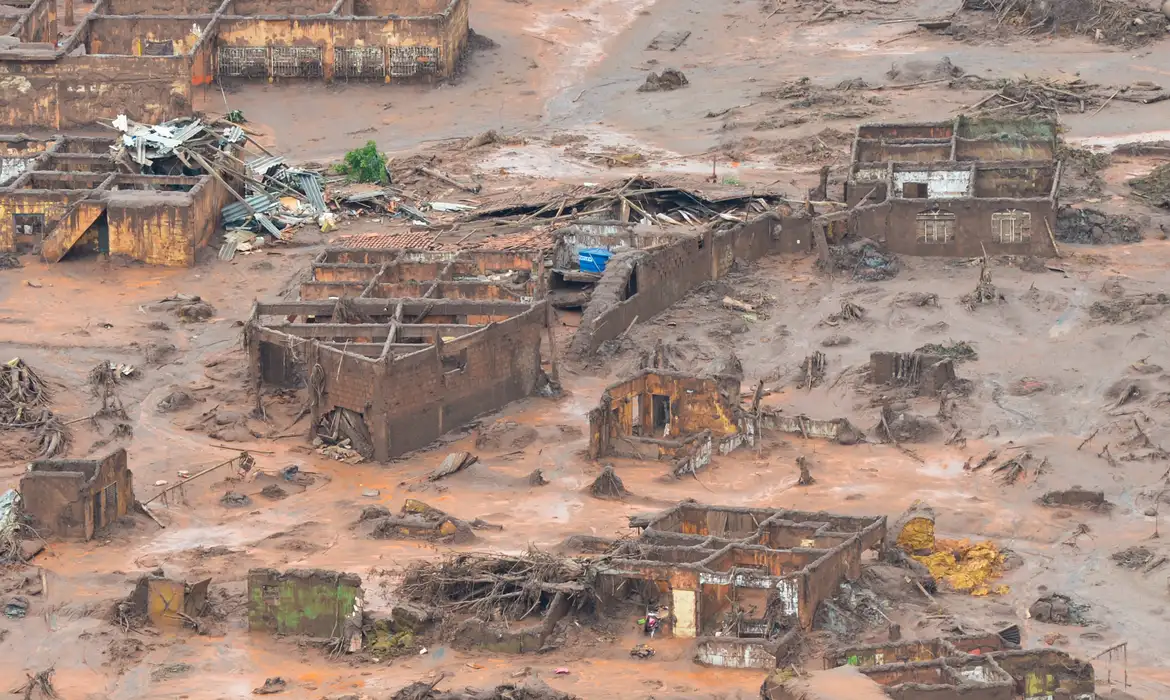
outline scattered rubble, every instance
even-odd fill
[[[945,56],[935,62],[919,60],[911,60],[900,64],[895,62],[885,74],[888,79],[905,83],[954,78],[964,75],[965,71],[952,63],[949,57]]]
[[[670,91],[686,86],[690,83],[681,71],[671,68],[662,70],[661,74],[652,72],[648,75],[645,81],[636,91],[640,92]]]
[[[1132,570],[1146,569],[1156,558],[1156,554],[1148,548],[1144,546],[1132,546],[1111,555],[1111,559],[1120,567]]]
[[[1029,617],[1039,622],[1054,624],[1085,626],[1091,622],[1086,615],[1091,606],[1075,603],[1069,596],[1054,593],[1040,598],[1031,605],[1028,610]]]
[[[168,413],[182,410],[189,407],[195,403],[194,397],[186,391],[182,390],[176,390],[171,392],[157,402],[156,409],[159,413]]]
[[[443,511],[415,499],[406,499],[399,513],[393,516],[388,509],[381,506],[368,506],[363,509],[359,517],[359,523],[373,523],[368,535],[375,539],[424,539],[453,544],[458,544],[474,541],[476,537],[473,531],[473,524],[449,515]]]
[[[966,341],[955,341],[951,340],[944,344],[936,343],[929,343],[918,348],[915,353],[946,358],[956,361],[977,360],[978,355],[973,345]]]
[[[884,406],[878,423],[872,431],[883,441],[897,444],[902,443],[913,443],[926,442],[940,433],[940,427],[936,420],[906,411],[896,411],[888,406]]]
[[[467,452],[458,452],[449,454],[438,468],[426,476],[428,481],[437,481],[445,478],[465,469],[478,462],[478,457]]]
[[[204,301],[197,295],[191,295],[180,293],[176,293],[171,296],[165,298],[154,304],[148,306],[147,310],[154,310],[169,311],[177,316],[183,322],[200,322],[214,317],[215,310],[212,305]]]
[[[1162,293],[1137,294],[1108,300],[1094,301],[1089,308],[1089,314],[1091,319],[1108,324],[1124,324],[1144,322],[1159,317],[1170,304],[1170,294]]]
[[[500,419],[486,427],[479,428],[476,433],[475,448],[493,451],[512,451],[525,449],[536,441],[538,437],[536,429],[532,426],[504,419]]]
[[[885,250],[880,244],[868,239],[862,239],[842,245],[829,246],[832,269],[843,271],[854,281],[880,281],[894,278],[898,274],[900,267],[897,257]],[[823,269],[826,263],[818,257],[817,266]]]
[[[1097,245],[1131,243],[1143,241],[1140,224],[1131,217],[1123,215],[1109,215],[1096,209],[1061,206],[1057,213],[1055,237],[1059,242]]]
[[[234,508],[239,507],[246,507],[251,505],[252,501],[247,495],[232,491],[227,491],[220,499],[220,503],[226,507]]]
[[[835,327],[839,325],[843,322],[858,321],[864,320],[866,315],[866,310],[862,307],[847,300],[842,300],[840,311],[829,315],[825,319],[821,321],[820,325]]]
[[[265,695],[281,693],[287,688],[287,682],[280,676],[267,678],[262,686],[253,690],[251,694],[258,695]]]
[[[1170,208],[1170,164],[1164,164],[1156,167],[1147,176],[1131,179],[1127,183],[1134,194],[1153,206],[1164,208]]]
[[[468,688],[462,691],[438,691],[434,689],[445,678],[445,674],[440,674],[439,678],[433,681],[418,681],[397,691],[389,700],[579,700],[578,696],[552,689],[543,681],[537,678],[529,679],[521,684],[503,684],[487,690],[479,690]]]
[[[1038,504],[1049,507],[1066,507],[1081,508],[1100,511],[1109,511],[1114,505],[1106,500],[1103,492],[1086,490],[1074,485],[1071,489],[1049,491],[1036,500]]]

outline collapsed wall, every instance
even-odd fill
[[[617,338],[636,322],[644,322],[673,305],[701,283],[720,278],[728,273],[736,260],[753,261],[783,250],[790,236],[807,241],[811,236],[810,219],[799,216],[782,217],[774,213],[767,213],[727,231],[704,231],[701,236],[645,250],[621,253],[610,260],[602,277],[594,289],[590,303],[571,342],[570,352],[577,357],[584,357],[597,351],[606,342]]]

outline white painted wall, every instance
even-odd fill
[[[917,171],[895,172],[893,176],[894,182],[894,196],[902,198],[903,186],[907,183],[925,183],[927,187],[927,197],[934,199],[942,199],[969,196],[971,192],[972,182],[972,173],[968,171],[939,170],[941,171]]]

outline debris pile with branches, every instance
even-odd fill
[[[1054,118],[1063,114],[1099,111],[1111,102],[1119,101],[1149,104],[1170,99],[1170,91],[1165,91],[1159,85],[1144,81],[1121,87],[1102,86],[1079,79],[1063,80],[1052,78],[1008,78],[990,79],[974,75],[966,75],[951,81],[948,86],[959,89],[990,90],[996,91],[969,108],[973,112],[1000,117],[1033,117]]]
[[[1087,36],[1099,42],[1129,46],[1138,46],[1157,40],[1166,32],[1168,21],[1163,13],[1120,0],[966,0],[963,7],[967,10],[983,10],[996,13],[996,26],[1008,26],[1025,35],[1072,33]]]
[[[993,283],[988,259],[984,256],[981,261],[979,281],[974,291],[962,297],[961,301],[971,312],[979,305],[999,303],[1005,301],[1004,295],[1000,293]]]
[[[0,367],[0,430],[11,430],[22,429],[31,430],[35,444],[35,455],[41,458],[51,458],[66,451],[69,443],[69,436],[66,426],[49,407],[51,393],[47,384],[29,365],[19,358],[14,358]]]
[[[588,560],[562,557],[532,548],[520,555],[468,553],[451,556],[439,561],[421,561],[407,568],[400,591],[409,599],[434,608],[443,614],[469,615],[482,620],[521,620],[539,612],[556,598],[567,601],[570,609],[583,613],[589,609],[594,599],[588,582],[591,576]]]

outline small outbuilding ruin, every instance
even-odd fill
[[[364,601],[360,577],[355,574],[322,570],[292,570],[281,572],[271,569],[251,569],[248,574],[248,602],[247,611],[249,630],[281,635],[295,635],[318,639],[341,639],[345,650],[354,651],[360,648],[362,636],[361,631]]]
[[[58,262],[72,251],[123,257],[151,264],[175,266],[194,266],[197,250],[208,244],[218,225],[221,209],[230,197],[227,188],[211,175],[148,175],[123,173],[110,153],[115,138],[69,136],[47,142],[27,141],[21,151],[11,147],[0,161],[0,252],[37,253],[47,262]]]
[[[1025,650],[997,635],[993,634],[930,639],[834,648],[824,657],[825,669],[851,665],[882,686],[887,695],[893,698],[928,697],[943,700],[1004,700],[1066,697],[1072,700],[1092,700],[1096,698],[1093,666],[1058,650],[1049,648]],[[766,698],[783,697],[765,694]]]
[[[606,388],[597,407],[589,412],[590,428],[589,456],[593,460],[611,455],[671,462],[675,476],[695,472],[708,465],[714,451],[724,455],[743,444],[754,444],[757,426],[752,416],[739,406],[740,381],[736,378],[725,376],[702,377],[667,371],[648,369]]]
[[[135,502],[131,472],[128,467],[126,449],[119,449],[103,458],[86,460],[58,459],[39,460],[32,462],[20,482],[22,509],[31,521],[32,528],[42,536],[89,540],[108,529],[114,522],[128,513]]]

